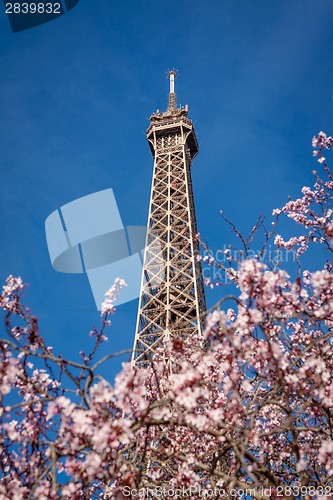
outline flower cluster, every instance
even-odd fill
[[[322,151],[324,148],[327,149],[331,149],[333,145],[333,139],[331,136],[327,136],[324,132],[320,131],[317,137],[314,136],[312,140],[312,146],[315,148],[313,152],[313,155],[318,157],[318,162],[320,163],[324,163],[326,162],[326,158],[322,155]]]
[[[0,297],[0,307],[6,311],[18,312],[20,295],[23,288],[22,278],[18,277],[13,277],[11,274],[6,281],[6,285],[3,286],[3,291]]]
[[[331,252],[333,237],[333,223],[332,219],[333,211],[332,207],[333,193],[333,180],[329,169],[325,163],[326,180],[322,179],[314,170],[316,181],[313,188],[306,186],[302,188],[302,197],[295,200],[288,201],[282,208],[273,210],[273,215],[279,216],[284,213],[291,219],[298,223],[305,231],[301,236],[293,236],[289,240],[285,241],[281,235],[275,235],[275,243],[279,248],[283,248],[287,250],[295,250],[298,257],[308,249],[310,243],[315,243],[324,244]],[[313,138],[313,145],[316,149],[313,153],[320,158],[317,160],[322,163],[327,161],[322,155],[322,148],[331,149],[333,146],[333,139],[322,132],[320,132],[318,136]]]
[[[113,314],[115,311],[114,303],[115,303],[117,296],[120,292],[122,288],[127,286],[127,285],[124,280],[120,278],[116,278],[114,283],[111,287],[105,294],[105,299],[101,307],[101,315]]]

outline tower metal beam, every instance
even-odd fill
[[[192,122],[188,117],[188,107],[177,108],[174,81],[177,73],[173,70],[168,72],[170,81],[170,91],[168,97],[168,107],[166,112],[151,114],[150,125],[147,131],[147,138],[154,160],[154,167],[151,191],[142,277],[132,363],[140,367],[147,366],[154,351],[164,337],[184,337],[202,330],[203,315],[206,307],[201,265],[197,258],[199,254],[199,243],[196,238],[197,229],[191,175],[191,164],[198,152],[198,145]]]

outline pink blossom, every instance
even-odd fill
[[[80,499],[85,498],[124,498],[124,488],[144,488],[162,484],[170,488],[194,485],[203,489],[220,484],[225,490],[268,487],[304,484],[316,487],[333,483],[333,445],[329,415],[333,408],[333,320],[332,211],[331,205],[333,185],[325,160],[326,178],[317,174],[313,188],[304,186],[299,199],[289,201],[280,209],[273,210],[280,221],[284,214],[298,224],[298,232],[287,237],[276,233],[276,220],[270,234],[264,229],[264,247],[254,251],[251,245],[260,224],[255,225],[249,238],[243,238],[243,251],[228,250],[228,270],[222,264],[224,292],[220,300],[203,320],[203,333],[158,336],[158,330],[146,341],[155,343],[147,368],[124,363],[113,384],[102,377],[99,369],[103,359],[97,353],[108,323],[106,316],[113,312],[117,294],[125,283],[119,278],[106,295],[102,310],[101,328],[91,329],[92,353],[83,352],[80,362],[70,362],[47,347],[38,329],[38,322],[22,303],[23,284],[20,278],[9,277],[1,295],[1,304],[6,320],[5,337],[0,339],[0,380],[1,458],[0,498]],[[279,248],[292,251],[294,259],[284,270],[280,263],[265,259],[265,249],[273,239]],[[322,149],[332,149],[332,138],[321,132],[314,141],[318,159],[323,158]],[[312,246],[322,245],[325,252],[316,252],[316,268],[313,258],[303,259]],[[210,254],[205,259],[208,265],[219,266]],[[210,285],[215,286],[214,278],[208,278]],[[193,315],[193,325],[200,320]],[[318,262],[323,253],[322,265]]]
[[[113,285],[111,287],[105,294],[105,299],[101,307],[101,314],[102,316],[108,314],[113,314],[115,311],[114,303],[115,303],[117,296],[120,292],[122,288],[127,286],[127,285],[124,280],[120,278],[116,278]]]

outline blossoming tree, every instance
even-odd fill
[[[205,494],[211,498],[242,496],[257,498],[300,496],[330,498],[333,494],[333,280],[331,257],[333,246],[333,180],[322,151],[332,148],[333,140],[321,132],[313,141],[316,155],[324,170],[323,179],[316,171],[314,188],[302,188],[303,196],[274,211],[275,221],[270,232],[264,230],[263,250],[248,258],[251,242],[262,221],[255,228],[248,239],[244,239],[233,226],[242,243],[244,259],[229,251],[225,264],[217,263],[207,249],[207,258],[212,265],[218,265],[230,290],[207,315],[204,336],[164,340],[145,370],[125,364],[113,384],[98,376],[98,368],[105,359],[96,360],[116,297],[124,283],[118,279],[107,295],[102,311],[102,328],[91,332],[95,339],[94,351],[77,364],[57,355],[45,343],[39,331],[37,320],[22,303],[23,284],[20,278],[9,277],[0,298],[0,305],[4,313],[4,332],[0,341],[0,408],[1,430],[0,457],[0,498],[27,499],[86,499],[103,497],[116,498],[190,496],[195,499]],[[295,251],[296,267],[288,272],[277,263],[264,262],[264,247],[273,238],[277,248]],[[326,250],[323,269],[312,272],[302,267],[303,255],[315,244]],[[286,241],[277,232],[277,222],[284,214],[298,223],[303,233]]]

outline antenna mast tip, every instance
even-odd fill
[[[175,93],[174,88],[174,81],[178,76],[178,71],[175,69],[171,69],[166,72],[169,77],[170,85],[170,94],[174,94]]]

